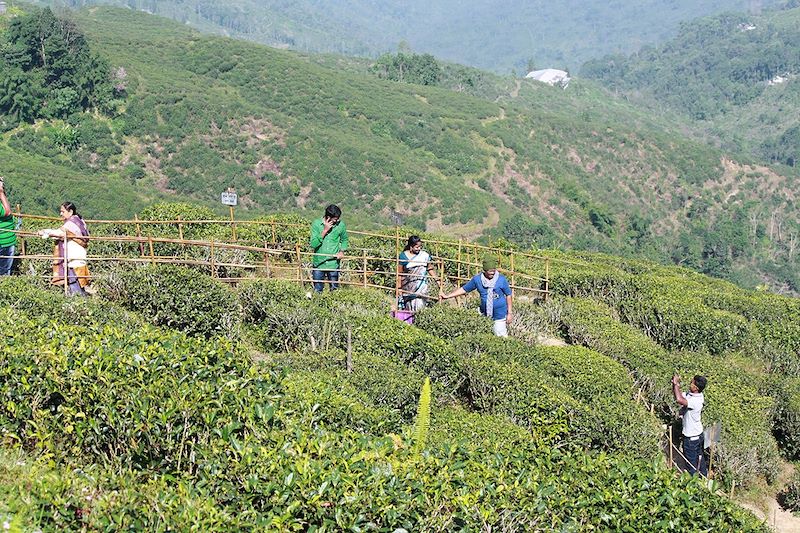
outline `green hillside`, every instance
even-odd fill
[[[400,4],[387,1],[345,0],[298,0],[291,2],[255,0],[225,0],[212,2],[201,0],[60,0],[48,4],[75,7],[108,4],[154,13],[204,30],[247,39],[275,46],[309,51],[372,56],[394,49],[403,41],[415,49],[453,61],[499,72],[522,71],[532,63],[537,66],[576,67],[586,60],[608,53],[629,53],[646,44],[657,43],[673,36],[680,22],[729,10],[741,10],[785,4],[785,0],[698,0],[589,2],[577,0],[555,2],[523,0],[473,0],[469,2],[408,0]]]
[[[233,185],[242,198],[241,209],[253,215],[279,210],[315,214],[327,203],[339,202],[352,221],[363,228],[396,223],[468,237],[501,238],[520,246],[558,246],[650,257],[663,262],[675,262],[751,286],[765,282],[778,290],[799,290],[792,237],[797,226],[796,179],[737,161],[682,134],[678,127],[612,98],[592,84],[576,82],[567,90],[480,74],[470,93],[387,81],[337,65],[331,57],[317,60],[245,42],[205,36],[166,20],[126,10],[97,8],[74,15],[81,30],[114,72],[125,71],[124,88],[106,112],[78,113],[25,126],[8,117],[0,145],[15,156],[0,159],[0,171],[9,177],[12,199],[30,211],[51,212],[66,194],[74,197],[90,218],[133,213],[141,203],[163,197],[191,198],[213,206],[220,192]],[[41,185],[42,176],[82,176],[85,181],[75,192]],[[782,232],[770,229],[770,216],[781,218]]]
[[[731,490],[778,493],[781,465],[800,456],[798,409],[800,393],[800,308],[796,299],[747,290],[679,268],[597,254],[545,252],[551,259],[551,297],[547,303],[517,301],[511,339],[493,338],[490,321],[476,313],[474,299],[460,305],[437,304],[416,315],[413,327],[388,316],[390,297],[379,291],[349,288],[307,299],[305,287],[279,279],[251,278],[232,287],[206,275],[208,268],[92,262],[100,294],[88,300],[68,299],[31,276],[0,279],[0,325],[5,333],[0,361],[0,517],[18,530],[243,530],[448,530],[577,531],[586,530],[765,531],[769,530],[727,497]],[[708,375],[704,423],[721,422],[724,431],[715,456],[715,484],[670,471],[661,452],[662,426],[676,421],[669,380],[673,372]],[[207,219],[206,208],[157,204],[138,214],[146,219]],[[185,224],[190,238],[224,240],[230,229],[223,225]],[[92,255],[139,258],[139,249],[98,241],[92,244]],[[307,242],[308,234],[279,223],[297,220],[280,215],[276,241],[289,245]],[[353,238],[352,245],[373,257],[385,253],[376,237]],[[517,272],[539,274],[541,263],[518,255]],[[546,348],[535,343],[543,335],[562,337],[568,346]],[[433,382],[429,411],[423,408],[420,391],[427,377]],[[150,227],[147,236],[174,235],[175,226]],[[21,271],[44,271],[43,261],[25,260]],[[114,234],[120,228],[95,224],[92,235]],[[31,240],[31,252],[45,251],[47,242]],[[271,265],[294,268],[284,255]],[[176,255],[166,243],[159,253]]]
[[[710,135],[719,139],[729,149],[749,152],[760,158],[795,167],[800,159],[800,45],[800,8],[767,12],[760,16],[733,13],[686,23],[675,38],[660,46],[643,50],[629,57],[617,56],[594,60],[583,66],[582,74],[599,80],[609,87],[652,106],[669,108],[693,119]]]

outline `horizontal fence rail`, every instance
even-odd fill
[[[274,220],[185,220],[179,217],[173,220],[142,220],[135,217],[129,220],[84,219],[91,232],[87,262],[94,271],[90,278],[98,279],[106,275],[104,265],[116,263],[144,264],[174,264],[206,269],[211,276],[230,283],[258,277],[274,277],[303,284],[313,284],[311,259],[313,254],[306,241],[296,237],[308,232],[310,224],[296,224]],[[547,299],[550,293],[550,263],[584,265],[578,262],[453,240],[425,238],[424,243],[437,276],[430,277],[432,291],[423,298],[436,300],[440,289],[462,285],[481,270],[481,256],[493,253],[498,259],[498,268],[508,279],[513,291],[534,298]],[[384,233],[350,230],[351,245],[340,263],[338,284],[373,288],[394,294],[396,303],[401,296],[414,293],[401,289],[403,277],[412,275],[403,272],[399,258],[407,237],[396,227],[394,233]],[[39,265],[53,260],[53,256],[42,251],[43,246],[34,228],[59,227],[63,222],[61,218],[22,213],[18,205],[15,215],[23,224],[18,231],[17,260],[26,264],[29,274],[47,277]],[[218,235],[223,227],[226,236],[217,239],[200,239],[187,236],[216,228]],[[252,236],[242,238],[243,228],[258,228],[259,243],[254,243]],[[177,236],[158,235],[166,231]],[[293,239],[284,239],[287,233],[294,235]]]

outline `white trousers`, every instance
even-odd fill
[[[493,332],[496,336],[503,337],[508,337],[507,322],[505,318],[500,320],[494,320],[493,327]]]

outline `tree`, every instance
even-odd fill
[[[111,81],[109,65],[90,49],[85,37],[70,19],[56,17],[50,9],[45,8],[14,18],[9,25],[0,62],[0,113],[13,117],[17,121],[31,122],[39,117],[64,118],[79,110],[98,109],[108,113],[114,92]]]

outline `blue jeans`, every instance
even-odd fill
[[[14,259],[15,249],[15,245],[5,247],[0,247],[0,276],[7,275],[11,274],[12,267]],[[2,257],[7,256],[9,257]]]
[[[326,270],[314,269],[312,273],[314,289],[317,293],[321,293],[325,284],[324,280],[328,279],[331,291],[338,289],[339,274],[339,270]]]
[[[694,475],[699,471],[702,475],[707,476],[708,470],[707,471],[708,466],[703,456],[704,446],[704,441],[703,434],[701,434],[694,440],[690,440],[695,437],[689,437],[683,436],[683,452],[688,463],[687,468],[687,472]]]

